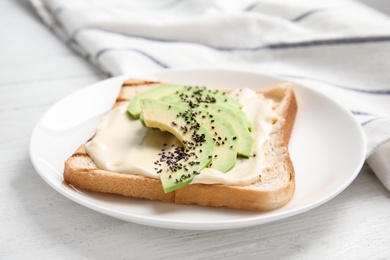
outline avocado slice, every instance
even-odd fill
[[[209,134],[212,138],[214,142],[214,151],[212,155],[212,162],[207,166],[217,170],[224,173],[228,171],[233,168],[236,162],[237,158],[237,154],[238,144],[237,135],[231,123],[227,120],[220,116],[216,114],[211,113],[206,110],[201,110],[198,108],[194,110],[197,114],[196,119],[205,129]],[[189,108],[186,103],[168,103],[182,110],[190,109]]]
[[[225,106],[230,108],[236,112],[240,116],[244,119],[245,123],[250,130],[252,129],[252,125],[250,121],[242,110],[241,111],[242,106],[237,99],[229,95],[225,92],[214,90],[205,87],[193,86],[195,87],[187,86],[180,91],[174,93],[171,97],[175,95],[180,97],[181,101],[187,103],[191,106],[194,104],[204,103],[209,104],[217,104],[221,106]]]
[[[226,93],[217,90],[213,90],[205,87],[195,86],[186,86],[178,93],[174,94],[177,95],[185,102],[200,103],[216,103],[227,104],[230,106],[240,109],[242,108],[242,105],[238,102],[239,101]]]
[[[237,146],[237,154],[245,158],[249,158],[251,155],[254,142],[252,135],[246,126],[243,118],[235,113],[236,111],[225,106],[221,106],[217,104],[200,104],[194,109],[201,111],[210,115],[214,115],[219,120],[223,121],[227,121],[232,129],[235,133],[236,138],[233,140],[237,140],[236,144],[230,144]],[[176,106],[180,106],[184,109],[189,107],[188,103],[177,102],[172,103]],[[161,99],[163,101],[172,99],[169,97],[165,97]],[[224,134],[224,130],[217,130],[218,133]],[[225,127],[226,130],[230,127]]]
[[[236,162],[237,158],[237,143],[236,133],[233,128],[231,124],[226,120],[220,116],[211,114],[207,111],[198,110],[198,120],[201,125],[205,127],[206,131],[208,131],[214,142],[214,151],[212,157],[212,162],[207,166],[220,171],[224,173],[228,171],[233,168]]]
[[[133,118],[138,119],[140,116],[141,112],[140,101],[145,98],[159,99],[160,98],[171,94],[184,88],[184,86],[178,85],[167,84],[163,84],[150,89],[146,91],[135,96],[130,102],[128,106],[128,111]]]
[[[237,148],[237,154],[243,157],[247,158],[251,157],[254,141],[253,137],[246,125],[246,123],[243,117],[237,114],[235,110],[229,108],[224,106],[212,105],[202,104],[197,108],[201,111],[206,111],[210,114],[217,118],[220,118],[225,121],[229,122],[235,134],[232,138],[232,140],[235,140],[235,145]],[[225,131],[219,131],[222,133]]]
[[[185,103],[190,107],[195,109],[203,103],[207,110],[212,109],[212,110],[219,109],[228,110],[233,112],[237,117],[237,118],[241,118],[240,121],[248,130],[252,130],[252,124],[246,115],[241,109],[241,104],[239,104],[237,100],[232,97],[228,95],[224,95],[220,92],[210,90],[206,92],[210,94],[208,94],[208,98],[199,98],[192,94],[188,95],[189,91],[187,86],[180,91],[176,92],[173,94],[164,96],[160,98],[163,101],[169,103]],[[221,100],[221,96],[229,98]],[[213,99],[216,96],[220,98],[216,99],[218,98]],[[219,92],[219,95],[214,94]],[[196,93],[196,90],[192,91]],[[199,86],[197,89],[199,90]]]
[[[197,111],[190,109],[183,110],[182,108],[160,101],[148,98],[145,98],[140,101],[140,105],[145,125],[149,127],[159,128],[164,131],[168,131],[177,137],[181,142],[185,148],[178,155],[180,158],[174,163],[163,168],[160,173],[160,177],[164,191],[167,193],[182,187],[190,183],[194,177],[204,168],[211,163],[214,149],[214,141],[207,131],[196,119],[198,115]]]

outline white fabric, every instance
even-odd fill
[[[384,185],[390,190],[390,149],[386,147],[377,149],[390,138],[390,18],[354,1],[338,0],[317,1],[303,0],[286,1],[282,0],[243,1],[229,0],[158,0],[140,1],[116,0],[112,1],[100,0],[31,0],[38,13],[46,24],[70,46],[102,70],[112,75],[117,75],[140,71],[150,71],[169,68],[235,68],[272,73],[310,86],[330,96],[350,109],[364,129],[367,139],[367,162],[375,172]]]

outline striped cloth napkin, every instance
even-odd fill
[[[68,45],[93,64],[110,75],[128,74],[135,71],[152,71],[169,68],[236,68],[274,74],[315,88],[339,102],[350,109],[363,128],[367,139],[367,163],[386,187],[390,190],[390,138],[390,18],[357,2],[344,0],[311,1],[307,0],[264,0],[260,1],[248,0],[152,0],[146,1],[106,0],[30,0],[37,12],[48,27],[60,37]]]

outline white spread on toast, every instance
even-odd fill
[[[103,119],[97,128],[94,138],[90,141],[86,143],[85,147],[87,152],[100,169],[116,172],[141,175],[152,178],[160,178],[155,169],[158,165],[158,161],[160,158],[161,146],[168,151],[180,145],[179,141],[174,136],[169,133],[154,129],[143,127],[140,120],[131,118],[127,111],[127,104],[123,104],[111,110]],[[248,159],[238,157],[235,167],[226,173],[222,173],[217,170],[210,168],[205,168],[193,179],[192,183],[239,185],[248,185],[257,181],[261,172],[269,166],[263,164],[263,151],[262,147],[264,142],[269,136],[272,130],[272,124],[279,116],[272,110],[273,100],[263,98],[252,90],[247,88],[233,91],[229,94],[238,98],[239,102],[243,105],[243,109],[252,123],[252,134],[254,138],[253,156]]]

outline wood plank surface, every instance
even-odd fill
[[[184,231],[156,228],[126,222],[95,212],[69,200],[54,190],[40,177],[31,164],[29,156],[29,140],[34,125],[49,107],[65,96],[87,85],[107,77],[70,50],[42,24],[26,1],[2,0],[0,4],[0,133],[0,259],[275,259],[390,259],[390,195],[366,165],[355,181],[343,192],[328,203],[307,212],[276,222],[249,228],[215,231]]]

